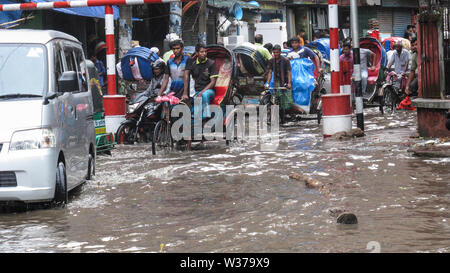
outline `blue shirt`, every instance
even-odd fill
[[[95,68],[96,67],[99,74],[103,73],[101,74],[103,75],[99,75],[99,80],[100,86],[102,86],[103,87],[105,83],[104,78],[106,74],[106,70],[105,66],[102,61],[98,60],[97,61],[95,64]]]
[[[186,55],[185,54],[182,58],[181,63],[177,64],[174,57],[168,60],[169,75],[172,81],[170,89],[170,92],[175,92],[175,96],[181,99],[183,95],[184,89],[184,73],[186,68],[192,61],[190,57]]]

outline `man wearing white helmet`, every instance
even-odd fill
[[[166,40],[168,40],[170,44],[171,43],[174,41],[179,40],[181,40],[179,36],[178,35],[174,33],[169,33],[171,34],[166,35]],[[168,62],[170,58],[174,57],[174,54],[172,49],[171,49],[163,55],[163,59],[166,63]]]

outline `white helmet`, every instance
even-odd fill
[[[181,40],[179,36],[175,33],[170,33],[166,35],[166,40],[168,40],[170,42],[177,40]]]

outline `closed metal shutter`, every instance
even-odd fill
[[[395,9],[393,13],[394,31],[394,36],[399,37],[403,37],[407,27],[407,25],[410,25],[412,21],[411,10],[409,9]]]
[[[393,32],[393,20],[392,9],[380,8],[377,11],[377,19],[379,23],[380,27],[380,33],[390,33],[392,36]]]

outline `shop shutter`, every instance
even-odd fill
[[[409,9],[395,9],[393,13],[394,31],[394,36],[399,37],[403,37],[407,27],[407,25],[410,25],[412,21],[411,10]]]
[[[393,32],[393,22],[392,9],[380,8],[377,11],[377,19],[379,23],[380,27],[380,33],[390,33],[392,36]]]

